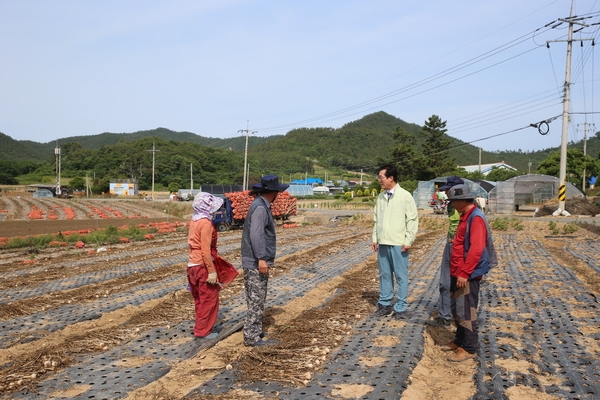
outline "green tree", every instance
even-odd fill
[[[418,187],[418,181],[416,180],[406,180],[404,181],[400,181],[399,183],[400,187],[404,188],[406,190],[410,193],[412,194]]]
[[[516,176],[523,175],[518,171],[511,170],[509,169],[496,167],[492,167],[492,169],[485,178],[487,180],[496,182],[503,181],[507,180]]]
[[[86,187],[86,183],[84,178],[80,176],[76,176],[76,177],[70,179],[69,182],[69,186],[71,189],[78,190],[84,190]]]
[[[0,171],[0,184],[15,185],[19,184],[17,178],[11,174],[4,171]]]
[[[103,178],[101,179],[97,179],[94,183],[93,188],[92,186],[92,191],[97,194],[104,193],[109,193],[110,187],[110,180],[107,178]]]
[[[567,174],[566,179],[577,187],[581,188],[584,168],[586,172],[586,177],[591,176],[597,176],[600,172],[600,160],[594,158],[588,155],[584,156],[582,151],[577,148],[572,148],[567,150]],[[559,177],[560,171],[560,151],[555,151],[539,164],[537,170],[538,173]]]
[[[408,132],[400,127],[397,127],[393,135],[396,146],[392,148],[390,152],[394,163],[398,171],[398,181],[401,181],[411,179],[415,179],[418,168],[422,161],[422,156],[417,154],[415,147],[416,141],[415,135]]]
[[[380,188],[381,190],[381,185],[378,180],[379,179],[373,179],[368,187],[369,192],[371,192],[374,190],[376,190],[379,194]]]
[[[462,176],[460,177],[466,178],[470,180],[491,180],[482,173],[479,171],[475,171],[473,172],[462,174],[457,174],[457,176]]]
[[[179,182],[174,181],[174,182],[169,183],[168,187],[168,191],[170,192],[174,192],[175,193],[179,191],[180,188],[181,190],[181,183]]]
[[[451,141],[446,134],[446,121],[442,121],[438,115],[432,115],[425,123],[420,134],[424,137],[423,150],[424,155],[418,173],[418,180],[430,180],[440,176],[443,176],[449,172],[454,170],[456,164],[454,158],[450,156],[450,151]]]
[[[16,178],[19,174],[19,169],[14,165],[14,161],[6,161],[0,160],[0,184],[7,184],[14,185],[19,183]]]

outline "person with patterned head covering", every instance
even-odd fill
[[[193,335],[198,338],[214,339],[219,335],[215,332],[211,332],[217,319],[219,307],[219,292],[220,288],[211,250],[216,251],[217,233],[212,223],[212,215],[222,207],[224,200],[205,192],[200,192],[195,196],[192,206],[193,211],[188,234],[189,256],[187,274],[191,293],[194,299],[196,317]]]

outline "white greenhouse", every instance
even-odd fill
[[[419,181],[417,189],[413,193],[413,197],[415,201],[418,209],[428,209],[430,206],[430,202],[436,189],[437,188],[442,186],[446,183],[447,177],[440,177],[427,181]],[[475,197],[480,196],[487,199],[488,197],[488,192],[479,184],[463,177],[464,182],[468,185],[472,193]]]
[[[553,198],[557,198],[559,186],[559,178],[547,175],[531,174],[514,177],[502,182],[497,182],[495,188],[490,191],[488,201],[488,206],[491,212],[502,214],[509,214],[519,210],[520,206],[532,204],[539,205]],[[567,183],[566,190],[567,202],[569,198],[581,198],[585,197],[583,193],[571,183]]]

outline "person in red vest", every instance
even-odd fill
[[[459,224],[452,245],[450,257],[450,276],[451,310],[456,328],[455,339],[442,349],[454,352],[447,361],[460,362],[474,358],[478,348],[478,324],[477,311],[479,299],[480,280],[489,270],[497,265],[497,258],[493,243],[490,227],[484,214],[474,203],[474,197],[467,184],[460,184],[448,189],[448,198],[454,207],[460,214]]]

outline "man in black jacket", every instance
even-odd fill
[[[262,321],[267,291],[267,286],[269,274],[269,268],[273,266],[276,253],[276,240],[275,225],[271,211],[271,205],[275,200],[280,192],[285,191],[290,185],[279,184],[277,175],[267,175],[262,178],[260,183],[253,185],[252,190],[256,196],[250,207],[243,227],[241,251],[246,299],[248,309],[243,327],[244,345],[249,346],[261,346],[272,343],[263,339]]]

